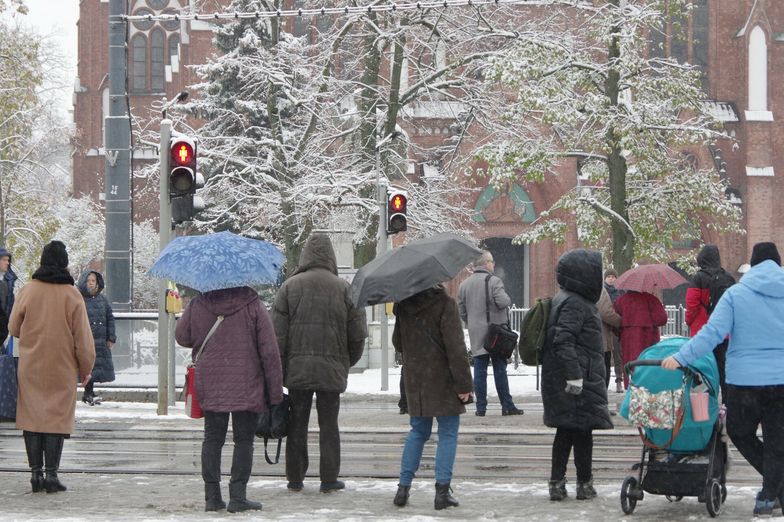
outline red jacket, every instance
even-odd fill
[[[710,292],[709,288],[703,288],[691,287],[687,289],[685,300],[686,309],[685,314],[685,321],[690,329],[690,336],[694,336],[708,321],[708,317],[707,308],[709,301]]]
[[[660,341],[659,327],[665,325],[668,319],[666,311],[660,300],[652,294],[629,291],[617,299],[614,305],[616,311],[621,317],[621,329],[620,340],[623,363],[636,360],[643,350]]]

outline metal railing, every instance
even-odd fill
[[[676,306],[668,304],[665,308],[668,318],[667,324],[661,327],[660,330],[662,336],[689,336],[689,329],[685,322],[685,308],[681,305]],[[513,306],[510,310],[510,318],[511,328],[519,333],[520,331],[524,315],[528,310],[528,308],[520,308]]]

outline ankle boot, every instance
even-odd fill
[[[393,501],[393,504],[399,507],[402,507],[406,505],[408,501],[409,495],[410,486],[404,486],[399,484],[398,489]]]
[[[63,435],[44,435],[45,472],[44,487],[47,493],[54,493],[68,490],[59,480],[57,473],[60,463],[64,440]]]
[[[31,480],[32,492],[41,492],[44,488],[44,477],[43,473],[44,453],[44,447],[43,436],[38,434],[25,431],[23,434],[28,460],[31,470]]]
[[[577,482],[576,495],[577,500],[587,500],[595,498],[598,495],[592,484],[592,477],[588,481],[584,482],[578,480]]]
[[[205,511],[209,512],[212,511],[219,511],[226,508],[226,504],[222,499],[222,497],[219,483],[205,483]]]
[[[253,510],[262,510],[262,503],[251,501],[246,498],[246,483],[237,482],[229,484],[230,500],[227,507],[227,511],[232,513]]]
[[[566,479],[564,478],[558,481],[552,480],[548,482],[550,499],[552,501],[559,501],[564,500],[567,496],[566,483]]]
[[[459,506],[459,502],[450,494],[450,483],[441,484],[437,483],[435,485],[436,492],[434,502],[434,507],[437,511],[449,507],[455,507]]]

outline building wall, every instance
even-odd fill
[[[784,90],[778,87],[784,71],[784,2],[777,0],[708,0],[709,12],[707,85],[711,99],[732,103],[740,116],[740,121],[726,123],[726,130],[737,139],[718,143],[721,159],[726,165],[726,180],[741,195],[744,225],[748,232],[745,236],[719,235],[707,228],[703,231],[705,240],[719,245],[725,267],[732,271],[748,260],[752,245],[757,241],[772,240],[784,246],[784,209],[781,194],[784,163],[781,152],[784,141]],[[78,67],[80,86],[74,96],[74,115],[77,131],[74,141],[74,194],[89,194],[97,201],[103,190],[104,157],[102,150],[102,92],[106,85],[108,65],[107,51],[108,2],[104,0],[81,0],[80,6]],[[152,103],[170,98],[196,81],[195,74],[184,65],[202,63],[213,52],[211,31],[205,22],[182,23],[183,33],[187,35],[179,49],[179,71],[174,71],[163,92],[132,94],[129,99],[133,114],[150,119],[150,125],[156,125],[159,115]],[[765,31],[768,57],[768,109],[774,121],[748,121],[746,113],[748,101],[748,43],[750,31],[758,24]],[[556,291],[555,265],[559,256],[567,250],[581,245],[573,232],[562,245],[546,241],[528,247],[528,300]],[[502,193],[483,207],[484,223],[477,223],[473,231],[476,239],[516,237],[526,224],[508,194]],[[558,176],[548,177],[545,184],[525,184],[521,187],[531,199],[536,214],[547,208],[564,192],[576,185],[576,165],[570,160],[559,168]],[[405,128],[410,138],[423,146],[442,142],[449,120],[427,120]],[[134,219],[155,218],[157,213],[157,191],[146,192],[134,206]],[[216,11],[229,0],[212,0],[202,4],[202,12]],[[481,193],[469,192],[463,203],[473,208],[481,203]],[[701,168],[713,162],[712,153],[706,149],[697,153]],[[758,173],[771,166],[774,176],[747,176],[747,167]],[[189,0],[168,0],[169,9]],[[133,10],[143,6],[145,0],[133,0]],[[452,292],[467,272],[449,285]],[[144,151],[139,151],[135,162],[141,162]],[[136,181],[137,194],[141,194],[141,181]],[[406,237],[401,235],[394,240],[401,241]]]

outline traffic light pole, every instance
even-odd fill
[[[170,349],[170,315],[166,310],[166,301],[167,281],[161,280],[159,284],[158,315],[158,415],[167,415],[169,403]],[[169,153],[171,137],[171,120],[163,118],[160,125],[160,146],[159,150],[160,168],[160,201],[159,236],[161,253],[169,243],[171,234],[171,214],[169,196]]]
[[[387,189],[386,182],[381,182],[380,150],[382,145],[391,138],[389,136],[376,145],[376,155],[375,159],[376,165],[376,182],[378,193],[379,212],[378,227],[378,235],[377,256],[383,255],[387,250],[387,245],[388,237],[386,229],[387,193]],[[379,318],[380,326],[381,370],[381,390],[386,392],[389,388],[388,347],[388,319],[385,304],[376,305],[376,314]]]

